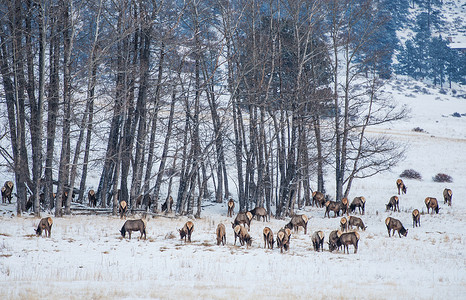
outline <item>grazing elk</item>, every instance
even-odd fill
[[[418,209],[414,209],[412,213],[413,221],[413,228],[418,226],[420,226],[420,214]]]
[[[397,230],[400,238],[401,238],[401,234],[402,235],[406,237],[408,232],[408,230],[404,228],[401,222],[397,219],[391,217],[387,217],[385,221],[385,222],[388,232],[389,238],[391,229],[393,231],[392,235],[396,234],[395,233],[395,230]]]
[[[344,215],[346,213],[348,217],[349,211],[349,203],[347,198],[345,196],[344,199],[343,197],[341,201],[341,205],[342,215]]]
[[[391,209],[393,209],[394,212],[398,210],[399,212],[399,198],[396,196],[392,196],[390,199],[388,204],[386,204],[386,209],[387,211]]]
[[[51,217],[47,217],[41,219],[36,230],[35,231],[37,236],[41,236],[43,231],[45,231],[45,235],[46,237],[50,237],[51,235],[51,231],[53,223],[53,221]]]
[[[191,242],[191,236],[194,229],[194,225],[192,221],[187,221],[183,227],[177,231],[180,233],[180,238],[183,239],[183,237],[186,243],[186,237],[188,242]]]
[[[162,212],[170,212],[170,213],[172,212],[173,200],[172,196],[169,196],[164,203],[163,203],[161,208]]]
[[[398,195],[400,195],[400,189],[403,194],[406,194],[407,190],[407,187],[401,179],[397,179],[396,183],[398,191]]]
[[[351,230],[353,226],[355,226],[360,229],[364,231],[366,230],[367,226],[365,226],[361,218],[353,216],[349,216],[348,221],[348,226]]]
[[[326,215],[327,216],[330,218],[329,214],[331,210],[332,211],[334,212],[334,217],[336,217],[340,215],[341,206],[342,206],[341,202],[329,201],[331,200],[327,201],[325,203],[326,210],[324,214],[324,219]]]
[[[280,251],[282,254],[284,249],[286,252],[289,248],[290,238],[291,234],[284,229],[282,227],[277,234],[277,247],[281,248],[280,249]]]
[[[359,209],[359,213],[364,215],[365,213],[365,205],[366,199],[362,196],[358,197],[355,197],[349,207],[350,212],[354,212],[357,206]],[[362,209],[362,214],[361,212]]]
[[[285,228],[292,229],[294,229],[295,232],[299,231],[299,227],[303,227],[304,229],[304,234],[308,233],[307,232],[307,228],[308,218],[306,215],[294,215],[291,219],[289,223],[285,225]]]
[[[244,226],[240,226],[240,234],[239,232],[240,241],[242,245],[246,244],[247,248],[252,245],[252,239],[249,234],[247,229]]]
[[[236,225],[247,224],[248,226],[248,232],[250,229],[250,223],[252,219],[252,214],[249,212],[239,212],[234,221],[232,224],[233,229]]]
[[[323,251],[324,237],[324,233],[321,231],[315,231],[311,238],[313,246],[315,251],[319,251],[319,250]]]
[[[342,232],[346,232],[348,227],[348,223],[346,217],[342,217],[340,221],[340,225],[341,229]]]
[[[345,254],[345,250],[346,248],[346,253],[349,254],[349,245],[353,245],[354,247],[354,253],[357,253],[358,247],[358,243],[360,239],[360,237],[358,233],[356,232],[349,232],[345,233],[342,233],[339,238],[339,240],[343,248]]]
[[[233,224],[232,222],[232,226],[234,233],[235,240],[234,245],[236,245],[236,239],[238,238],[241,245],[243,245],[243,244],[242,240],[240,236],[241,228],[243,226],[239,225],[233,225]]]
[[[262,216],[263,221],[267,221],[268,214],[266,209],[262,207],[256,207],[250,211],[253,217],[256,216],[258,221],[259,221]]]
[[[230,199],[227,204],[228,208],[227,216],[230,217],[232,217],[234,212],[235,203],[234,203],[233,199],[230,198]]]
[[[141,219],[137,219],[139,220],[127,220],[122,227],[120,231],[121,234],[124,239],[127,231],[128,233],[129,239],[131,239],[131,233],[134,231],[140,231],[141,235],[140,237],[141,239],[144,235],[144,239],[146,239],[146,224],[145,220]]]
[[[126,219],[127,205],[126,201],[124,201],[124,200],[119,203],[119,210],[120,218],[122,219],[124,216]]]
[[[325,195],[322,193],[318,191],[314,191],[312,194],[313,200],[313,206],[322,207],[323,207],[326,201],[325,199]]]
[[[448,206],[451,206],[452,194],[452,190],[447,188],[445,188],[443,192],[444,202],[444,204],[448,204]]]
[[[439,208],[437,199],[433,197],[427,197],[425,200],[425,204],[427,208],[427,212],[429,213],[429,209],[432,209],[431,213],[436,212],[437,215],[438,213],[440,208]]]
[[[275,243],[272,230],[268,227],[265,227],[263,231],[264,244],[264,248],[273,249],[274,241]]]
[[[10,205],[11,204],[12,194],[13,189],[14,185],[12,181],[6,181],[1,189],[2,199],[2,203],[6,203],[7,199]]]
[[[329,247],[329,251],[331,252],[336,249],[338,248],[339,250],[341,247],[340,236],[342,235],[342,231],[338,230],[335,230],[331,232],[329,236],[329,241],[328,243]]]
[[[220,223],[221,224],[218,224],[216,231],[217,245],[220,245],[221,242],[223,246],[224,245],[226,244],[226,230],[224,224]]]
[[[89,189],[88,196],[89,206],[92,207],[96,207],[97,201],[95,192],[92,188],[90,191]]]

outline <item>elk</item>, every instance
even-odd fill
[[[388,232],[389,238],[391,229],[393,231],[392,235],[396,234],[395,233],[395,230],[397,230],[400,238],[401,238],[401,234],[402,235],[406,237],[408,232],[408,230],[404,228],[401,222],[397,219],[391,217],[387,217],[385,221],[385,222]]]
[[[342,232],[346,232],[348,227],[348,223],[346,218],[344,217],[342,217],[340,221],[340,225],[341,229]]]
[[[413,223],[413,228],[418,226],[420,226],[420,214],[418,209],[414,209],[412,213]]]
[[[393,209],[394,212],[398,210],[399,212],[399,198],[396,196],[392,196],[390,199],[388,204],[386,204],[386,209],[387,211],[391,209]]]
[[[279,231],[277,234],[277,247],[281,248],[280,249],[281,253],[283,253],[283,248],[286,252],[289,248],[290,236],[291,236],[290,231],[287,231],[283,228],[279,230]]]
[[[349,205],[348,200],[345,196],[341,201],[341,205],[342,215],[346,213],[348,217],[349,211]]]
[[[233,230],[234,232],[235,240],[234,245],[236,245],[236,239],[238,238],[241,245],[243,245],[243,242],[240,235],[241,227],[241,225],[232,225]]]
[[[340,215],[341,205],[342,207],[341,202],[329,201],[331,200],[325,202],[325,204],[326,210],[324,214],[324,219],[326,215],[330,218],[329,214],[331,210],[332,211],[334,212],[334,217],[338,216]]]
[[[319,251],[319,248],[322,252],[323,251],[324,237],[324,233],[321,231],[315,231],[311,238],[313,245],[315,251]]]
[[[268,227],[265,227],[263,231],[264,244],[264,248],[273,249],[274,241],[275,243],[272,230]]]
[[[329,251],[331,252],[336,249],[341,247],[341,243],[340,239],[339,239],[342,234],[342,231],[338,230],[335,230],[331,232],[329,236],[329,241],[328,243],[329,247]]]
[[[359,209],[359,213],[364,215],[365,213],[365,205],[366,199],[362,196],[358,197],[355,197],[349,207],[350,212],[354,212],[357,206]],[[362,209],[362,214],[361,212]]]
[[[143,195],[141,195],[143,194],[139,195],[136,199],[134,203],[135,203],[135,207],[136,209],[140,207],[141,207],[143,199]]]
[[[162,212],[170,212],[170,213],[172,212],[173,200],[172,196],[169,196],[164,203],[163,203],[161,208]]]
[[[128,233],[129,239],[131,239],[131,235],[132,231],[140,231],[141,235],[140,237],[141,239],[144,235],[144,239],[146,239],[146,224],[145,220],[141,219],[136,219],[138,220],[127,220],[122,227],[120,231],[121,234],[124,239],[127,231]]]
[[[308,233],[307,232],[307,228],[308,218],[306,215],[294,215],[291,219],[289,223],[285,225],[285,228],[292,229],[294,229],[295,232],[299,231],[299,227],[303,227],[304,229],[304,234]]]
[[[47,217],[41,219],[36,230],[35,231],[37,236],[41,236],[43,231],[45,231],[45,235],[46,237],[50,237],[51,235],[51,231],[53,223],[53,221],[51,217]]]
[[[360,229],[364,231],[366,230],[367,226],[365,226],[361,218],[353,216],[349,216],[348,221],[348,225],[351,230],[353,226],[355,226]]]
[[[234,221],[232,224],[232,228],[233,228],[237,225],[243,224],[247,224],[248,226],[248,232],[250,229],[250,223],[252,219],[252,214],[249,212],[239,212]]]
[[[12,181],[6,181],[1,189],[2,199],[2,203],[6,203],[7,199],[10,205],[11,204],[12,194],[13,189],[14,185]]]
[[[152,198],[151,198],[150,194],[145,194],[143,198],[143,204],[145,205],[146,209],[149,209],[150,210],[152,202]]]
[[[339,238],[339,240],[343,248],[345,254],[345,250],[346,248],[346,253],[349,254],[349,245],[353,245],[354,247],[354,253],[357,253],[358,247],[358,243],[360,239],[360,237],[358,233],[356,232],[349,232],[345,233],[342,233]]]
[[[119,203],[119,210],[120,218],[122,219],[124,216],[126,219],[127,205],[126,201],[124,201],[124,200]]]
[[[88,196],[89,206],[92,207],[96,207],[97,201],[96,197],[95,192],[92,188],[90,191],[89,189]]]
[[[325,198],[324,194],[318,191],[314,191],[312,194],[313,200],[313,206],[323,207],[325,203]]]
[[[220,225],[219,223],[216,230],[217,244],[218,245],[220,245],[221,242],[223,246],[224,245],[226,244],[226,230],[224,224],[220,223]]]
[[[227,204],[228,208],[227,216],[230,217],[232,217],[234,212],[235,203],[234,203],[233,199],[230,198],[230,199]]]
[[[186,237],[189,243],[190,241],[191,243],[191,236],[194,229],[194,225],[192,221],[187,221],[183,227],[184,228],[178,229],[178,231],[180,234],[180,238],[183,239],[183,237],[186,243]]]
[[[433,213],[435,209],[436,214],[438,214],[440,208],[439,208],[437,199],[433,197],[427,197],[425,200],[425,204],[427,208],[427,212],[429,213],[429,209],[432,209],[431,213]]]
[[[447,188],[445,188],[443,192],[444,200],[444,204],[448,204],[448,206],[451,206],[452,194],[452,190]]]
[[[255,207],[254,209],[250,211],[253,217],[256,216],[258,221],[259,221],[262,216],[263,221],[267,221],[267,218],[268,214],[266,209],[262,207]]]
[[[247,248],[252,245],[252,239],[249,234],[245,227],[244,226],[240,226],[240,231],[239,235],[240,237],[240,241],[242,241],[242,245],[246,244]]]
[[[407,187],[401,179],[397,179],[396,183],[398,191],[398,195],[400,195],[400,189],[403,194],[406,194],[407,190]]]

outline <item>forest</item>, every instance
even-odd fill
[[[390,169],[402,159],[405,148],[387,136],[366,134],[371,127],[404,119],[410,112],[384,93],[384,83],[397,73],[431,81],[439,85],[465,82],[465,55],[448,48],[446,40],[433,34],[434,29],[441,26],[441,1],[365,0],[235,0],[138,1],[134,0],[0,0],[0,47],[1,89],[0,166],[15,185],[18,215],[25,211],[28,199],[36,216],[53,209],[55,216],[71,214],[71,202],[86,203],[90,185],[95,189],[98,206],[117,213],[119,201],[126,201],[132,208],[141,194],[154,213],[171,194],[178,214],[200,217],[203,200],[222,202],[234,196],[241,211],[257,206],[264,207],[278,218],[291,215],[296,207],[310,205],[313,191],[323,192],[338,201],[348,196],[353,182]],[[400,44],[396,32],[411,25],[416,34],[404,45]],[[324,178],[329,173],[334,179],[335,191],[327,190]],[[89,174],[97,174],[98,182],[90,183]],[[414,20],[411,13],[414,8],[419,12]]]

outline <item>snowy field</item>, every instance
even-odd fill
[[[405,160],[393,170],[368,179],[354,182],[349,199],[359,196],[366,197],[366,214],[361,217],[368,228],[361,232],[358,253],[344,254],[340,251],[329,253],[327,242],[323,252],[314,252],[310,239],[315,230],[324,230],[326,242],[331,231],[338,228],[340,218],[324,218],[323,208],[307,207],[300,212],[310,216],[307,235],[302,230],[292,235],[290,252],[281,254],[279,249],[268,250],[263,248],[262,231],[268,225],[275,233],[290,220],[253,221],[251,225],[252,247],[248,248],[233,245],[234,237],[230,222],[234,219],[226,217],[226,205],[206,203],[200,220],[193,220],[195,226],[191,244],[186,244],[180,240],[178,230],[189,218],[174,216],[147,218],[147,240],[138,240],[139,232],[134,232],[131,240],[121,238],[119,231],[124,221],[112,216],[70,216],[55,218],[51,238],[37,238],[34,233],[39,220],[31,216],[12,217],[16,210],[14,204],[0,206],[0,299],[37,299],[41,298],[62,299],[168,298],[223,299],[354,299],[464,299],[466,291],[466,115],[453,118],[452,113],[466,114],[466,100],[447,94],[443,95],[426,87],[425,93],[415,93],[413,89],[388,88],[395,100],[411,108],[411,119],[382,128],[372,129],[371,134],[387,133],[408,146]],[[413,169],[421,173],[423,180],[404,180],[408,188],[407,194],[400,196],[400,212],[385,212],[385,205],[391,196],[397,193],[395,181],[404,169]],[[389,237],[383,220],[389,216],[397,218],[409,229],[407,237]],[[439,214],[427,215],[424,203],[426,196],[437,197],[441,208]],[[227,246],[216,246],[215,229],[220,221],[227,227]],[[451,175],[454,183],[436,183],[431,179],[437,172]],[[452,208],[444,205],[442,193],[445,186],[453,190]],[[414,207],[421,211],[421,227],[413,228],[411,214]],[[329,174],[327,189],[333,191],[333,180]],[[416,127],[424,129],[423,133],[411,131]],[[410,82],[400,82],[408,87]]]

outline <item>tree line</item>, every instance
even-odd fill
[[[175,200],[177,213],[200,216],[203,199],[212,198],[219,203],[236,194],[241,210],[260,205],[280,217],[292,214],[296,206],[310,205],[313,191],[326,192],[325,174],[334,174],[336,200],[348,196],[354,180],[371,176],[392,167],[403,156],[403,148],[385,136],[367,134],[369,127],[405,118],[407,109],[397,106],[381,92],[388,71],[386,62],[393,50],[392,44],[382,44],[378,36],[390,20],[384,1],[366,0],[359,1],[315,0],[270,1],[248,0],[167,1],[1,0],[0,5],[0,58],[4,106],[1,152],[4,164],[14,175],[17,198],[17,214],[24,212],[27,200],[32,194],[34,214],[39,215],[42,209],[54,209],[55,215],[69,214],[74,188],[78,202],[85,201],[89,174],[99,182],[95,187],[99,205],[112,208],[117,214],[118,201],[125,200],[132,208],[139,195],[151,195],[155,212],[161,200],[171,194]]]

